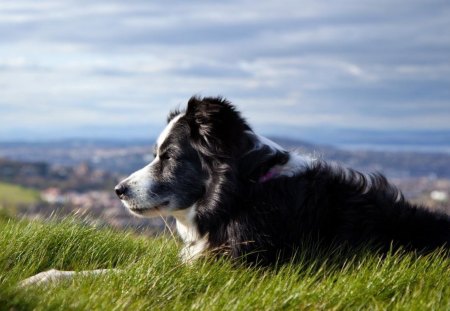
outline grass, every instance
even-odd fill
[[[2,182],[0,182],[0,206],[8,207],[12,206],[21,205],[32,204],[38,202],[40,199],[40,193],[36,190],[27,188],[20,186]]]
[[[130,233],[116,232],[110,229],[97,229],[70,218],[61,222],[51,221],[46,223],[9,220],[0,217],[0,309],[7,310],[221,310],[284,310],[293,309],[315,310],[319,309],[346,310],[370,309],[375,310],[450,310],[450,261],[445,253],[437,252],[427,256],[389,254],[383,257],[366,252],[344,263],[337,263],[322,256],[309,261],[300,256],[299,263],[282,266],[275,269],[261,269],[237,267],[225,260],[212,261],[201,260],[192,265],[180,265],[177,255],[179,248],[178,242],[169,237],[147,238],[136,236]],[[36,273],[52,268],[68,270],[82,270],[114,267],[121,268],[121,272],[89,277],[78,277],[61,283],[22,289],[15,287],[19,281]]]

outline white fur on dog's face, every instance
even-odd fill
[[[155,158],[150,164],[132,174],[120,183],[126,187],[127,191],[125,195],[121,198],[123,203],[130,211],[139,216],[150,217],[161,215],[165,216],[170,215],[177,211],[185,209],[192,205],[201,196],[203,189],[203,184],[200,160],[197,154],[188,144],[188,139],[186,131],[183,131],[181,119],[184,114],[179,114],[171,120],[159,136],[157,141]],[[182,127],[180,131],[174,129]]]
[[[126,207],[133,213],[139,216],[143,216],[152,217],[162,215],[163,211],[162,209],[160,210],[147,193],[146,189],[151,189],[152,185],[151,170],[152,166],[154,166],[158,160],[156,156],[153,161],[148,165],[130,175],[128,178],[120,183],[126,183],[129,185],[131,192],[131,196],[128,196],[121,200]]]

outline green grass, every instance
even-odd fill
[[[38,202],[40,199],[40,195],[38,191],[20,186],[2,182],[0,182],[0,206],[8,207],[12,206],[30,204]]]
[[[292,309],[314,310],[321,309],[344,310],[366,309],[377,310],[450,310],[450,261],[441,251],[422,257],[411,254],[402,255],[390,254],[384,257],[365,252],[343,264],[320,256],[312,260],[300,259],[299,263],[282,266],[276,269],[260,269],[237,267],[225,260],[214,261],[202,260],[190,266],[180,264],[177,255],[179,248],[178,242],[169,237],[150,238],[138,237],[130,233],[115,232],[109,229],[97,229],[73,220],[46,223],[6,220],[0,220],[0,309],[7,310],[184,310],[283,310]],[[121,272],[98,276],[82,277],[52,285],[20,289],[15,286],[19,281],[36,273],[52,268],[70,270],[80,270],[119,267]]]

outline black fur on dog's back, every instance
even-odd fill
[[[203,168],[207,171],[209,178],[204,194],[196,205],[195,223],[201,236],[207,236],[209,249],[227,253],[236,258],[245,257],[248,261],[269,264],[279,260],[289,260],[306,239],[312,239],[324,246],[342,244],[352,247],[369,244],[383,250],[401,246],[406,248],[427,251],[445,245],[450,246],[450,221],[447,215],[434,213],[406,202],[400,192],[380,174],[367,176],[355,171],[336,167],[321,161],[315,161],[292,176],[280,176],[264,182],[257,182],[274,165],[283,165],[292,154],[262,148],[252,152],[248,132],[252,130],[231,104],[219,98],[193,98],[189,101],[185,117],[189,125],[191,142],[200,155]]]

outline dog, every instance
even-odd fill
[[[256,134],[232,104],[221,98],[205,98],[193,97],[188,101],[186,110],[169,113],[167,126],[158,138],[152,162],[117,185],[115,191],[126,207],[133,213],[141,217],[153,217],[157,215],[174,216],[178,232],[185,244],[180,256],[185,263],[209,253],[225,254],[233,258],[243,258],[246,262],[267,265],[288,260],[298,251],[305,239],[316,241],[324,246],[341,244],[352,247],[369,244],[384,250],[394,247],[422,250],[431,250],[450,243],[450,218],[446,215],[431,212],[423,207],[409,204],[398,189],[392,185],[380,174],[365,175],[354,170],[343,168],[286,150],[268,139]]]
[[[158,138],[154,151],[154,161],[119,183],[115,188],[116,195],[132,213],[140,217],[175,216],[177,230],[184,244],[180,254],[181,260],[188,263],[209,254],[242,260],[251,265],[269,265],[292,260],[296,253],[302,252],[302,246],[306,240],[326,248],[333,246],[357,247],[367,245],[383,251],[400,247],[413,250],[428,251],[450,245],[450,217],[407,202],[400,191],[379,174],[365,175],[359,172],[286,150],[270,140],[255,133],[246,121],[231,103],[221,97],[191,97],[185,110],[177,110],[169,113],[167,125]]]

